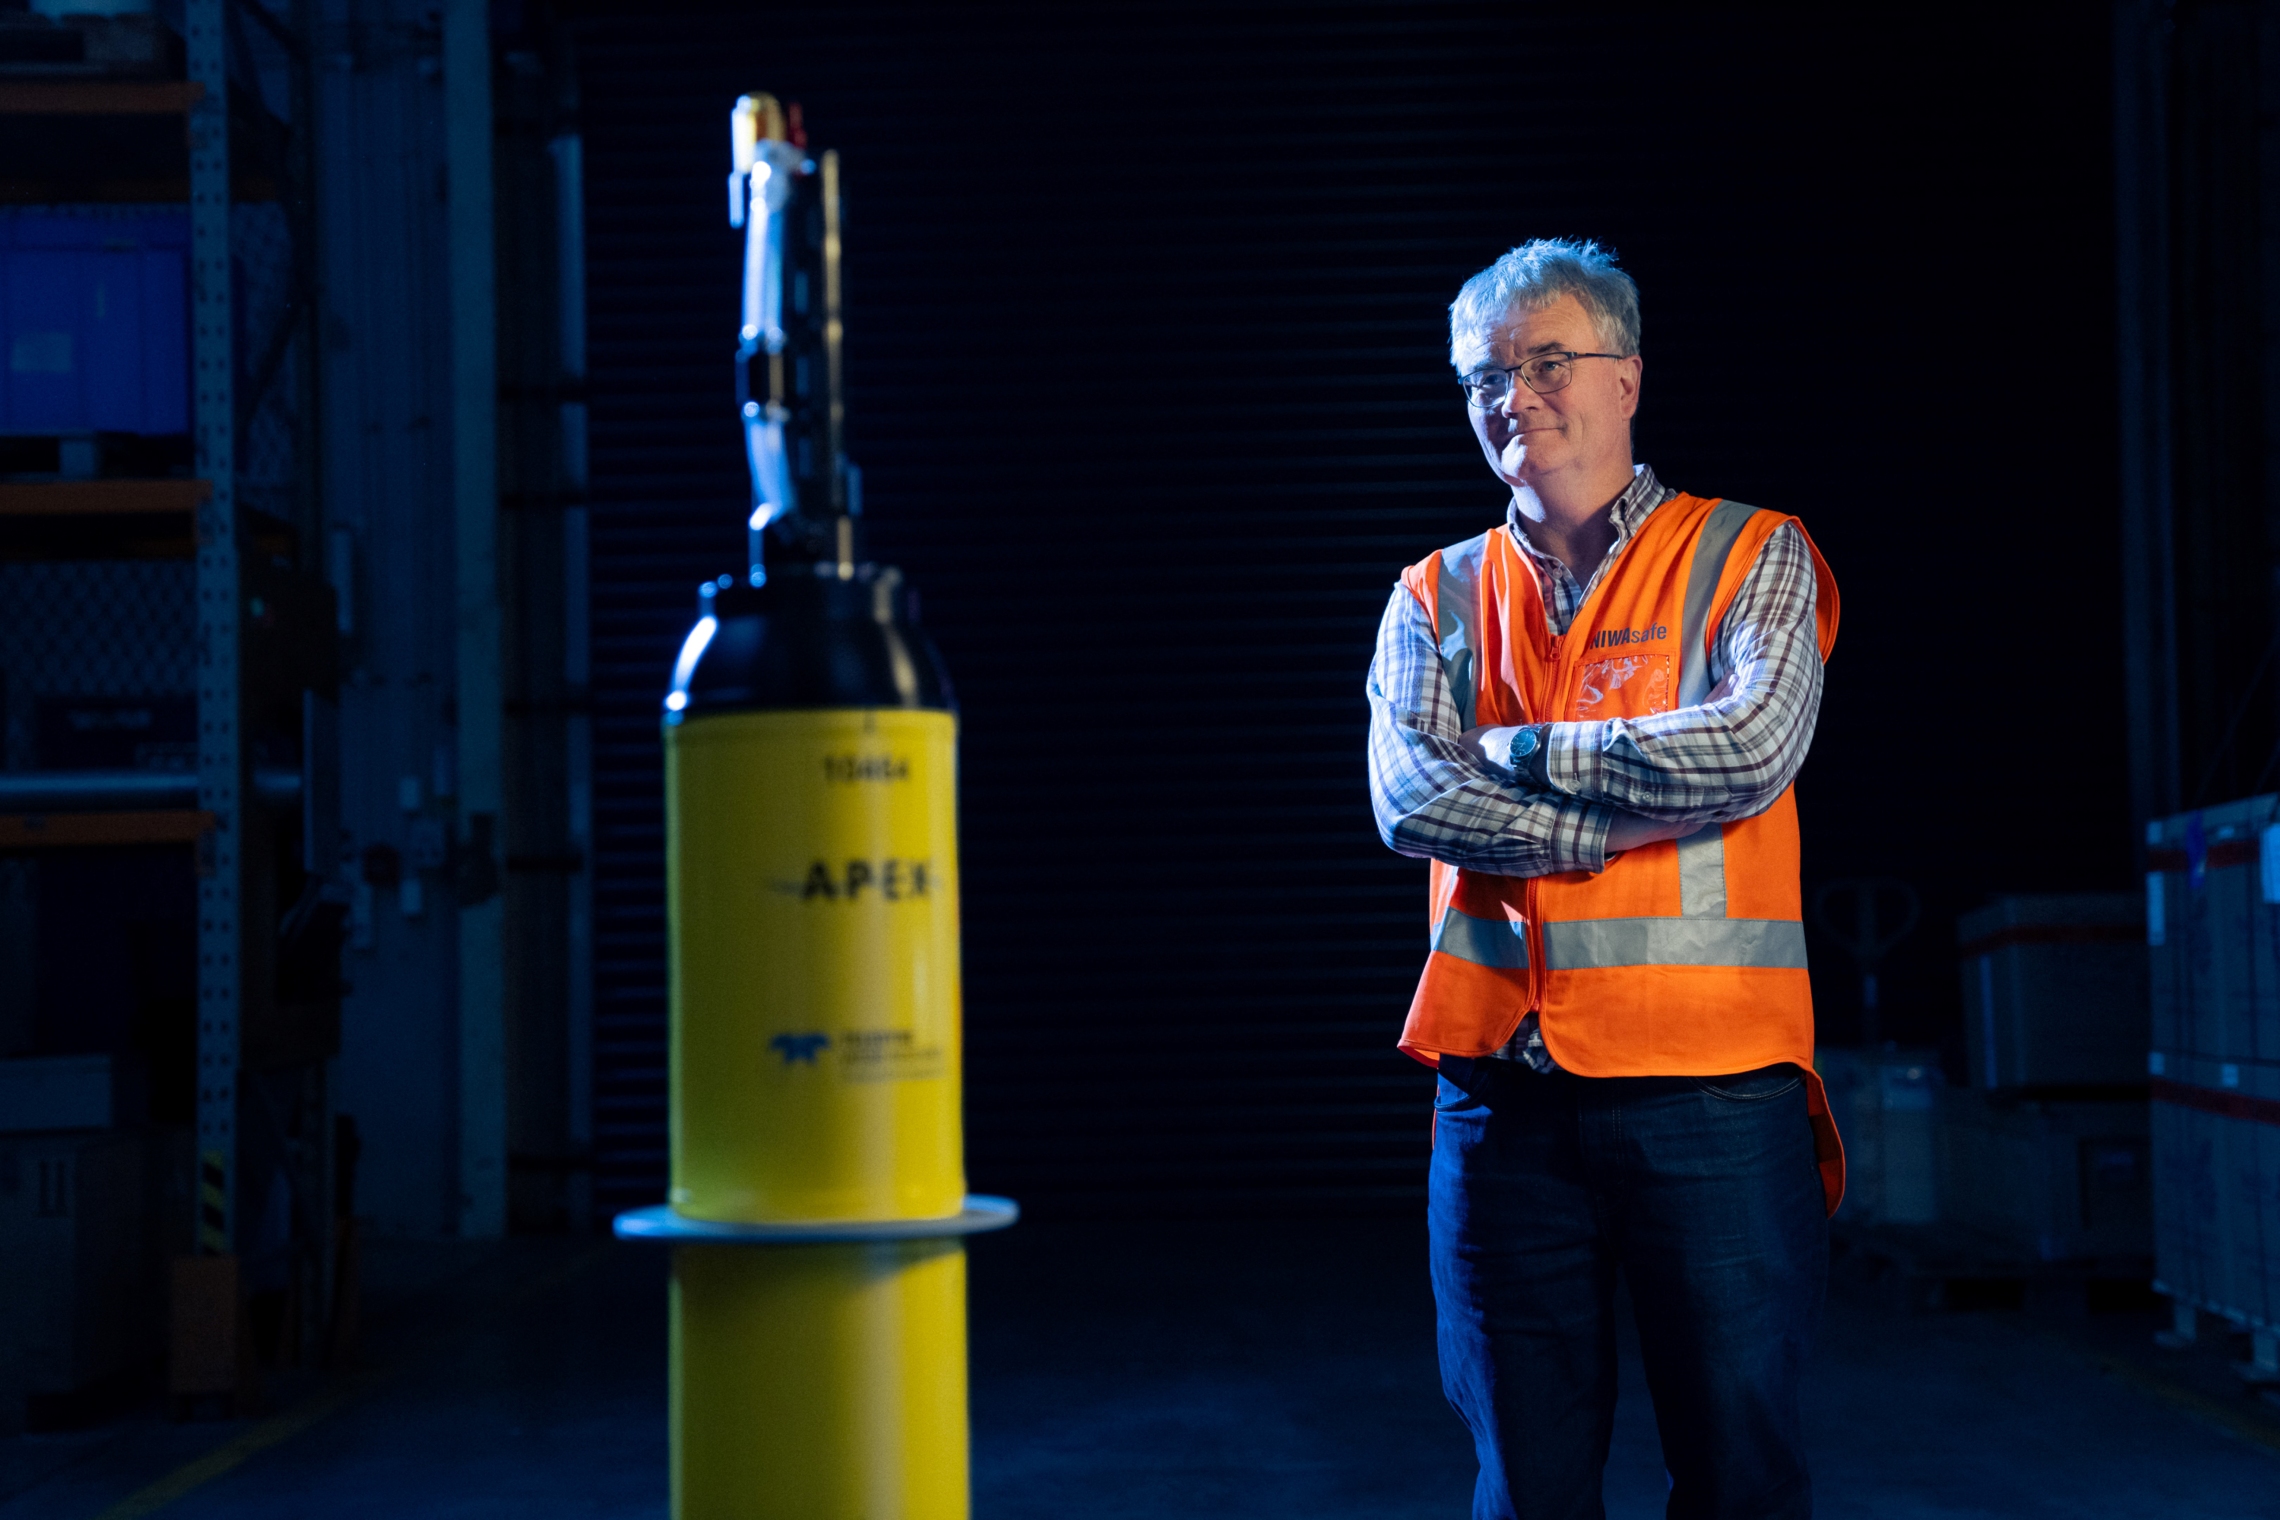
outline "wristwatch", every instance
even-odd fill
[[[1543,745],[1543,735],[1540,726],[1522,727],[1514,736],[1509,749],[1506,767],[1516,780],[1530,780],[1534,775],[1536,768],[1530,762]]]

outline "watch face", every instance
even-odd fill
[[[1512,759],[1517,760],[1530,756],[1538,746],[1538,733],[1533,729],[1523,729],[1514,739],[1510,752]]]

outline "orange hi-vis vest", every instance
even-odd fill
[[[1798,827],[1792,788],[1760,814],[1613,856],[1604,870],[1519,878],[1431,863],[1431,948],[1399,1046],[1428,1065],[1444,1054],[1481,1057],[1502,1048],[1533,1009],[1548,1053],[1565,1070],[1585,1077],[1722,1075],[1790,1061],[1805,1073],[1827,1206],[1833,1213],[1843,1188],[1843,1155],[1814,1064],[1814,1030],[1802,916]],[[1402,577],[1429,617],[1462,727],[1637,718],[1707,701],[1710,657],[1723,616],[1770,535],[1795,519],[1732,502],[1679,494],[1652,511],[1560,637],[1550,634],[1541,587],[1525,553],[1503,526],[1413,565]],[[1817,576],[1818,645],[1825,660],[1838,628],[1838,592],[1828,567],[1807,538]]]

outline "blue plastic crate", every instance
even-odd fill
[[[57,434],[104,431],[140,434],[177,434],[189,431],[188,218],[185,208],[15,208],[0,216],[0,351],[6,362],[0,377],[0,433]]]

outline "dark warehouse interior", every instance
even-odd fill
[[[1596,239],[1642,292],[1637,456],[1669,487],[1795,514],[1842,588],[1843,619],[1795,796],[1816,1067],[1848,1159],[1802,1411],[1808,1507],[1697,1509],[1649,1392],[1654,1317],[1621,1293],[1605,1515],[2280,1517],[2280,1036],[2280,0],[1881,10],[1261,1],[802,6],[611,0],[0,0],[0,1141],[0,1518],[341,1514],[965,1516],[1101,1516],[1445,1516],[1481,1502],[1428,1261],[1428,1183],[1450,1090],[1398,1045],[1435,930],[1425,861],[1390,851],[1372,817],[1371,657],[1405,566],[1501,523],[1513,490],[1482,469],[1450,360],[1449,303],[1472,273],[1530,238]],[[950,981],[952,1121],[961,1073],[966,1224],[889,1235],[684,1208],[696,1110],[692,735],[719,725],[693,672],[737,608],[790,606],[807,569],[758,571],[767,490],[743,383],[809,397],[808,342],[829,355],[831,416],[797,402],[795,478],[831,482],[839,582],[911,589],[883,637],[937,650],[957,712]],[[844,1511],[766,1493],[802,1414],[749,1412],[753,1495],[721,1507],[694,1473],[705,1257],[901,1263],[950,1283],[941,1329],[912,1296],[834,1324],[863,1367],[955,1368],[957,1465]],[[721,129],[763,91],[815,215],[784,286],[793,364],[747,363],[763,185]],[[877,1476],[930,1417],[867,1411],[814,1463]],[[719,1337],[792,1368],[822,1299]],[[803,812],[792,782],[753,778],[752,829]],[[776,1035],[784,1073],[850,1041]],[[887,879],[853,860],[828,893]]]

